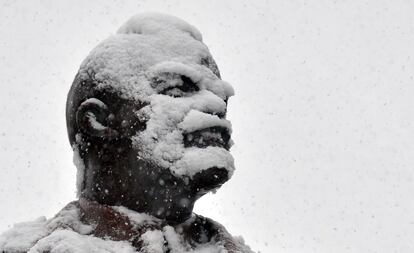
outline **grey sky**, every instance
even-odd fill
[[[236,161],[236,172],[233,178],[216,193],[206,196],[197,203],[196,212],[222,222],[233,235],[242,235],[252,248],[264,252],[385,252],[414,252],[414,228],[413,174],[414,156],[414,101],[414,53],[414,3],[409,1],[238,1],[202,0],[198,1],[10,1],[0,0],[0,173],[0,231],[16,222],[32,220],[41,215],[51,216],[75,197],[75,169],[66,133],[64,113],[66,95],[80,63],[97,43],[115,32],[124,21],[134,14],[145,11],[165,12],[180,17],[198,28],[221,69],[223,79],[231,83],[237,92],[229,103],[229,118],[233,124],[235,146],[231,149]]]

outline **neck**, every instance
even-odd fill
[[[111,238],[119,241],[124,240],[131,241],[134,246],[140,249],[141,247],[140,239],[142,234],[149,230],[158,230],[163,231],[163,228],[168,225],[176,227],[185,240],[201,243],[205,243],[214,238],[221,240],[228,239],[223,237],[227,232],[223,228],[209,219],[194,214],[187,220],[179,224],[169,224],[164,221],[148,215],[142,214],[138,214],[125,208],[119,207],[113,207],[100,204],[97,202],[82,197],[78,200],[82,222],[86,224],[94,224],[92,234],[98,237],[105,238]]]
[[[167,223],[173,225],[181,223],[188,219],[192,214],[193,207],[196,197],[192,195],[191,191],[187,190],[184,182],[178,181],[171,186],[174,190],[159,183],[161,178],[166,178],[165,174],[168,170],[155,167],[143,162],[131,169],[128,162],[122,161],[118,161],[114,164],[104,164],[98,159],[93,159],[96,157],[89,157],[85,160],[85,174],[83,187],[80,196],[104,205],[113,206],[123,206],[134,211],[151,215],[163,220]]]
[[[140,177],[136,175],[136,170],[130,169],[127,163],[113,159],[117,163],[113,162],[102,163],[99,156],[89,154],[84,160],[85,166],[84,184],[80,196],[97,202],[101,204],[112,206],[124,206],[130,209],[140,212],[146,212],[148,205],[148,201],[145,197],[144,191],[141,187]]]

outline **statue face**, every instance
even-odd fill
[[[143,210],[161,218],[171,221],[181,221],[190,215],[195,201],[205,193],[220,186],[229,179],[234,169],[233,159],[229,152],[230,145],[231,125],[225,118],[228,98],[233,94],[232,87],[220,79],[217,67],[207,48],[201,41],[201,35],[175,20],[162,24],[169,29],[155,31],[153,19],[147,28],[141,19],[142,24],[131,30],[127,27],[120,28],[121,33],[111,37],[94,49],[83,63],[68,98],[68,127],[74,119],[75,109],[77,126],[74,130],[69,126],[69,135],[76,134],[76,145],[83,147],[85,167],[85,183],[83,195],[93,199],[99,199],[111,204],[120,204],[139,211]],[[179,24],[172,28],[171,23]]]
[[[126,99],[117,96],[113,101],[105,100],[105,104],[116,104],[117,108],[112,116],[111,126],[122,138],[112,140],[108,145],[112,145],[114,150],[119,150],[119,154],[110,154],[108,160],[118,173],[124,172],[118,176],[124,185],[121,195],[126,196],[126,201],[130,207],[145,205],[145,210],[157,217],[174,222],[183,221],[191,215],[194,203],[197,199],[209,191],[219,187],[230,178],[233,169],[232,158],[229,153],[231,128],[229,122],[225,119],[227,97],[223,97],[192,80],[187,75],[164,71],[160,73],[148,75],[148,83],[155,91],[145,101]],[[119,190],[119,184],[115,184],[114,189],[110,189],[109,194]],[[106,179],[99,188],[107,190]],[[143,203],[136,203],[136,199],[142,199]],[[217,86],[221,83],[217,77]],[[117,199],[112,201],[117,204]],[[200,65],[199,68],[207,68]],[[96,185],[96,179],[92,184]]]
[[[147,105],[133,112],[137,117],[146,122],[146,128],[131,137],[134,148],[139,151],[139,158],[149,160],[162,167],[167,168],[176,176],[187,176],[191,177],[198,172],[214,167],[220,167],[232,172],[232,158],[228,152],[231,129],[230,123],[225,118],[228,95],[226,92],[229,87],[226,83],[217,78],[207,67],[194,63],[163,62],[150,68],[147,81],[154,91],[145,102]]]
[[[129,108],[129,124],[138,126],[145,122],[146,128],[131,134],[131,151],[136,160],[131,159],[131,166],[143,171],[139,176],[146,179],[149,198],[153,197],[152,201],[153,211],[159,216],[166,216],[170,220],[190,215],[195,200],[207,192],[222,185],[229,177],[232,170],[232,159],[229,153],[231,128],[229,122],[225,119],[227,102],[228,97],[222,91],[226,89],[226,84],[215,78],[204,80],[202,76],[195,75],[197,69],[201,69],[208,73],[212,71],[208,68],[199,64],[192,65],[174,62],[160,63],[152,68],[148,77],[148,82],[155,92],[149,96],[144,106],[137,108]],[[215,82],[211,88],[201,82]],[[143,161],[151,166],[140,166]]]

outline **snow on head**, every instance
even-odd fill
[[[193,38],[197,40],[202,41],[202,36],[200,32],[194,27],[186,22],[180,19],[173,16],[159,13],[142,13],[134,16],[127,21],[124,25],[119,28],[118,33],[124,34],[128,34],[132,33],[137,34],[151,34],[158,33],[166,31],[177,30],[190,34]]]
[[[214,127],[226,128],[227,133],[231,132],[230,122],[224,119],[226,108],[226,101],[234,92],[232,86],[219,78],[217,69],[208,49],[202,42],[202,37],[197,29],[180,19],[167,15],[151,13],[134,16],[121,27],[116,34],[99,44],[89,55],[82,64],[79,73],[81,78],[92,78],[98,85],[98,89],[107,89],[116,91],[122,98],[144,102],[146,106],[134,112],[140,117],[148,120],[145,130],[137,133],[132,138],[134,147],[140,151],[140,156],[170,170],[175,174],[180,176],[185,175],[190,177],[202,170],[212,167],[218,167],[228,169],[230,175],[234,168],[232,158],[226,147],[218,145],[199,147],[204,143],[189,147],[184,145],[184,135],[189,132]],[[223,142],[223,137],[218,134],[212,135],[204,134],[203,138],[214,138],[219,142]]]

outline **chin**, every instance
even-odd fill
[[[158,217],[164,220],[169,224],[177,224],[182,223],[189,219],[192,215],[192,207],[191,209],[187,208],[179,208],[181,209],[176,209],[173,211],[168,211],[166,212],[164,217]]]
[[[159,219],[163,220],[169,224],[176,224],[181,223],[185,221],[192,216],[193,209],[195,200],[195,198],[189,199],[188,198],[175,196],[168,204],[164,201],[163,201],[152,207],[152,215]],[[169,199],[171,198],[166,198]]]
[[[189,213],[172,216],[167,216],[165,219],[168,224],[174,225],[178,224],[183,223],[191,217],[192,213],[192,212]]]

